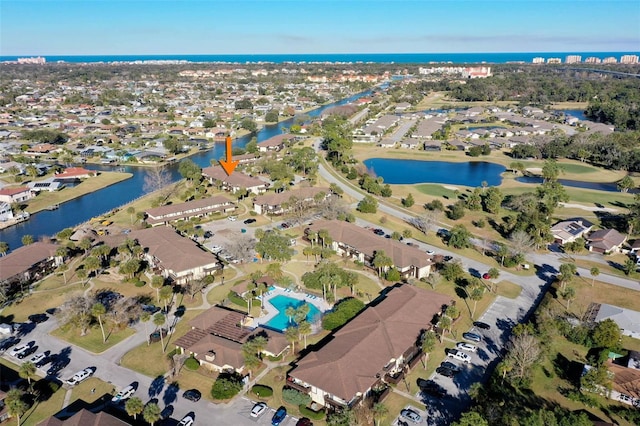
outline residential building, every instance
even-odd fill
[[[562,245],[566,243],[572,242],[586,234],[592,229],[593,225],[592,223],[582,218],[576,218],[559,222],[552,226],[551,231],[554,238],[554,242]]]
[[[39,426],[129,426],[130,424],[115,417],[105,412],[101,411],[94,413],[84,408],[79,411],[68,418],[61,420],[54,416],[50,417],[37,424]]]
[[[368,396],[373,389],[388,383],[397,383],[407,369],[415,365],[421,355],[420,340],[423,333],[432,327],[445,306],[451,303],[450,297],[409,285],[397,285],[388,289],[353,319],[329,337],[324,345],[301,358],[287,374],[288,385],[309,395],[316,404],[335,409],[353,406]]]
[[[264,193],[270,185],[270,183],[255,177],[249,176],[241,172],[236,171],[229,176],[220,165],[203,168],[202,174],[211,184],[219,186],[224,190],[233,193],[243,190],[251,192],[258,195]]]
[[[620,63],[627,64],[638,64],[639,62],[639,57],[638,55],[634,55],[628,54],[630,55],[625,55],[621,56]]]
[[[579,55],[567,55],[565,59],[565,63],[570,64],[576,63],[580,63],[582,61],[582,57]]]
[[[620,328],[622,334],[636,339],[640,339],[640,312],[633,310],[607,304],[593,303],[589,306],[589,318],[592,318],[594,322],[600,322],[609,319],[613,320]]]
[[[391,267],[396,268],[405,279],[412,278],[418,279],[426,277],[430,274],[432,263],[432,257],[421,250],[407,245],[395,240],[376,235],[370,231],[348,222],[336,220],[321,220],[315,222],[304,231],[308,239],[311,232],[317,233],[323,230],[327,231],[332,240],[331,247],[339,255],[344,256],[363,263],[368,266],[373,267],[372,263],[376,253],[382,251],[393,261]]]
[[[259,214],[269,214],[278,215],[284,213],[292,208],[304,208],[305,210],[315,205],[317,201],[325,200],[331,193],[330,189],[325,187],[302,187],[302,188],[276,193],[269,193],[255,197],[253,201],[253,210]],[[286,205],[295,200],[299,206]],[[322,198],[316,201],[316,197]]]
[[[6,188],[0,188],[0,202],[6,202],[11,204],[16,203],[21,203],[26,201],[34,197],[33,191],[29,187],[23,186],[24,187]]]
[[[179,220],[187,220],[196,217],[203,217],[222,212],[226,213],[236,209],[236,205],[234,201],[224,196],[215,196],[207,198],[189,201],[184,203],[173,204],[149,209],[145,211],[147,217],[144,221],[153,226],[160,225]]]
[[[462,77],[466,79],[481,78],[486,78],[491,76],[491,67],[480,66],[482,67],[465,67],[462,73]]]
[[[10,204],[6,202],[2,201],[0,203],[0,221],[3,222],[10,220],[14,218],[13,212]]]
[[[627,238],[626,236],[613,229],[606,229],[593,232],[587,237],[589,251],[604,254],[615,252],[619,252],[623,244]]]
[[[62,259],[56,256],[56,252],[59,246],[55,244],[47,242],[33,242],[35,243],[18,248],[7,255],[0,257],[0,285],[27,284],[38,280],[52,272],[55,267],[62,263]]]
[[[136,240],[145,249],[143,255],[154,273],[170,279],[179,284],[183,284],[190,280],[196,280],[212,274],[221,268],[221,264],[216,256],[200,247],[193,241],[178,234],[170,227],[154,227],[131,232],[127,237]]]
[[[258,143],[258,148],[260,152],[275,151],[279,151],[283,149],[286,143],[296,140],[297,136],[290,134],[281,134],[272,137],[262,142]]]
[[[640,407],[640,352],[630,349],[628,357],[622,359],[627,361],[620,364],[616,361],[615,363],[611,358],[607,361],[607,366],[613,377],[612,381],[613,387],[611,393],[607,397],[635,407]]]
[[[253,319],[244,313],[219,306],[213,306],[190,321],[191,328],[187,333],[176,340],[174,344],[183,352],[194,356],[202,365],[210,370],[219,372],[230,371],[244,373],[244,358],[241,345],[258,336],[267,338],[267,344],[262,352],[266,355],[276,357],[281,355],[290,347],[284,335],[261,327],[253,328]]]

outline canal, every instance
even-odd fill
[[[123,170],[134,175],[130,178],[113,185],[64,203],[56,210],[50,211],[46,210],[32,215],[29,220],[0,231],[0,240],[9,244],[10,251],[22,246],[21,238],[25,235],[32,235],[36,241],[41,238],[54,236],[63,229],[73,227],[85,222],[94,217],[120,207],[144,195],[144,181],[147,168],[132,166],[84,165],[89,169],[106,171]],[[220,143],[208,150],[199,152],[189,157],[193,161],[202,168],[211,166],[211,161],[216,161],[224,155],[224,143]],[[259,130],[255,135],[260,142],[282,133],[284,128],[290,128],[294,123],[295,117],[273,125],[268,125]],[[369,90],[326,105],[304,114],[312,119],[317,117],[330,107],[346,104],[371,94]],[[173,183],[181,178],[178,169],[178,164],[167,165],[167,169]],[[247,135],[236,139],[233,143],[235,147],[244,147],[254,135]]]

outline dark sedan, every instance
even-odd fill
[[[184,398],[190,401],[195,402],[199,401],[201,397],[201,393],[199,390],[195,389],[188,389],[190,390],[186,390],[183,394],[183,398]]]
[[[35,314],[29,315],[28,319],[32,322],[37,324],[38,323],[46,322],[49,318],[48,315],[47,315],[43,313],[38,313],[40,314]]]

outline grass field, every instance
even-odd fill
[[[119,343],[125,339],[135,334],[135,330],[131,328],[126,328],[122,330],[112,330],[105,324],[105,334],[107,341],[103,343],[102,333],[99,326],[95,326],[89,329],[86,335],[81,336],[78,329],[71,327],[61,327],[51,332],[52,335],[68,342],[74,345],[81,347],[90,352],[97,354],[101,353],[113,346]]]

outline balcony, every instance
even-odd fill
[[[286,385],[291,388],[299,391],[306,394],[310,394],[311,388],[312,387],[297,383],[296,383],[292,377],[287,377],[287,380]]]

